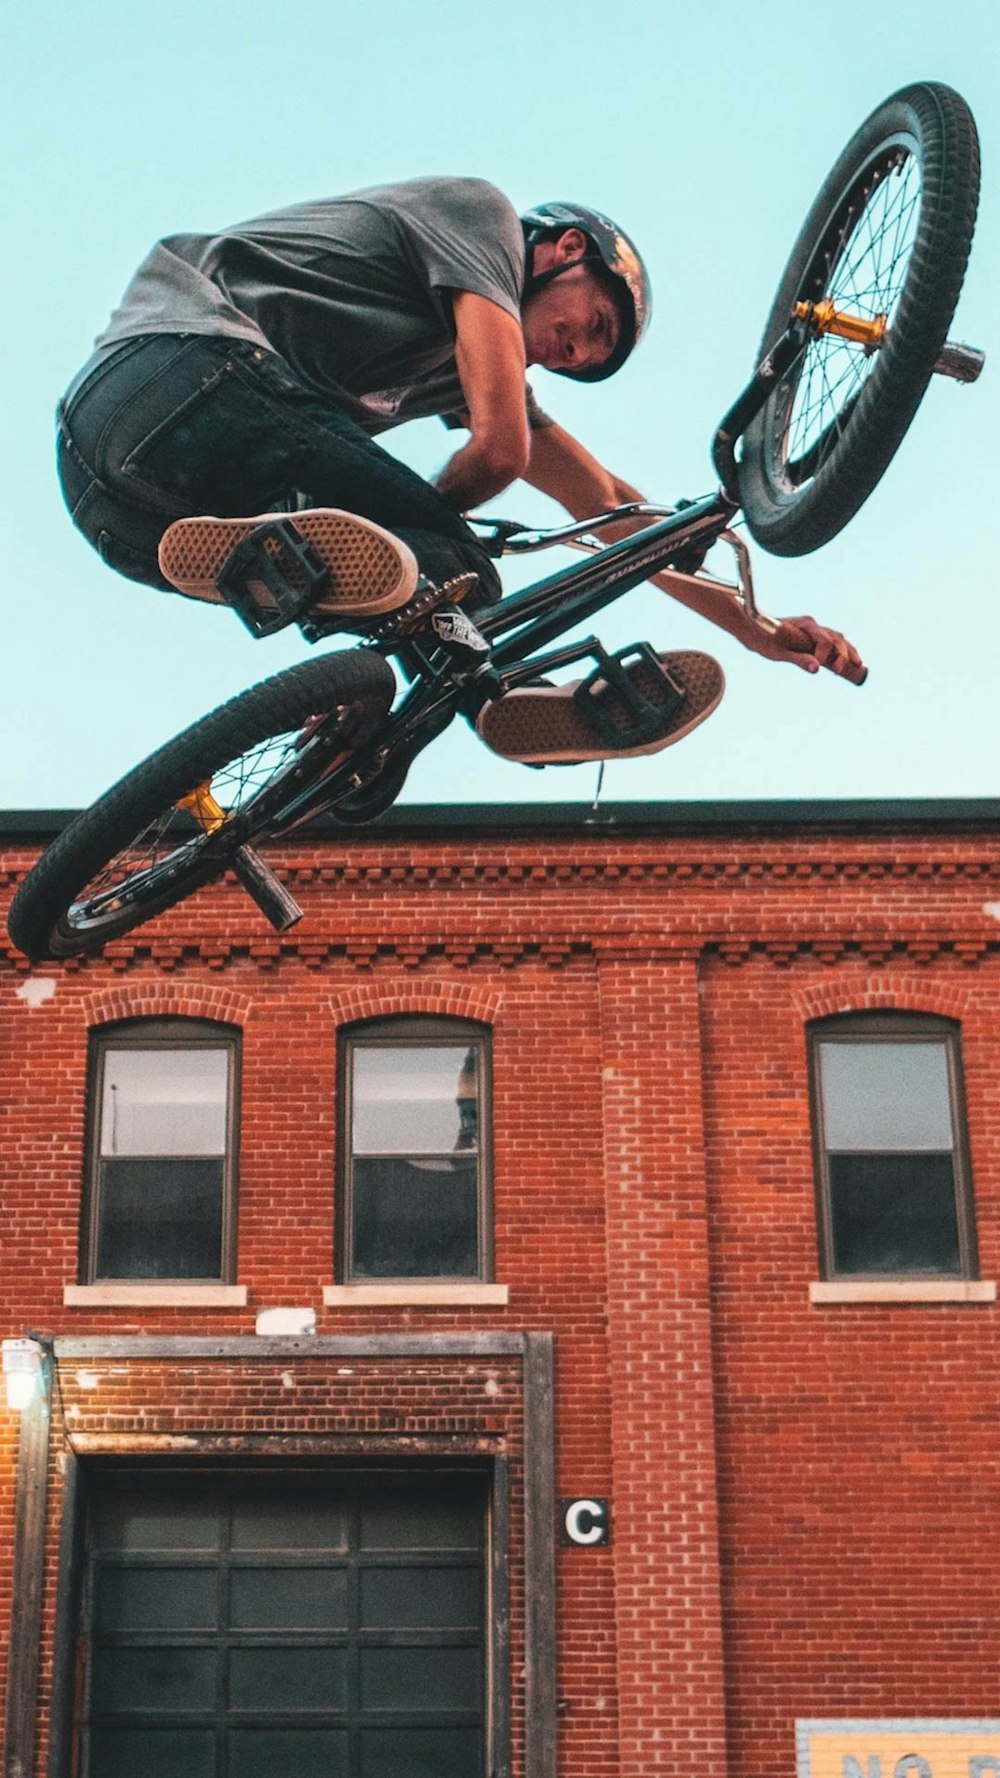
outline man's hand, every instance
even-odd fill
[[[773,631],[761,624],[748,624],[739,636],[747,647],[769,659],[796,665],[812,674],[824,667],[839,675],[855,678],[862,668],[861,656],[843,634],[820,624],[809,615],[773,621]],[[800,637],[791,632],[792,625],[797,632],[805,632],[811,644],[808,652],[791,644],[800,642]]]

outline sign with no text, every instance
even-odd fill
[[[797,1724],[797,1778],[1000,1778],[1000,1721],[988,1719],[901,1719],[869,1720],[847,1719],[843,1720],[800,1720]]]

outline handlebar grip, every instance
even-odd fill
[[[806,630],[787,620],[782,620],[781,624],[782,638],[791,652],[812,654],[814,650],[814,639]],[[849,663],[842,674],[837,675],[857,686],[863,685],[867,679],[868,669],[862,662],[856,665]]]

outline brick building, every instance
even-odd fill
[[[306,916],[279,939],[231,881],[205,892],[90,962],[32,970],[8,945],[0,977],[4,1339],[35,1335],[36,1388],[23,1411],[0,1405],[0,1635],[6,1646],[5,1778],[623,1778],[806,1778],[995,1778],[1000,1771],[995,1620],[1000,1585],[996,1278],[1000,1267],[1000,865],[992,804],[913,803],[402,809],[365,833],[317,827],[277,854]],[[14,884],[59,821],[7,814],[0,822],[0,883]]]

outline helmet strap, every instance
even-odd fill
[[[531,257],[531,270],[525,277],[522,295],[522,301],[536,295],[559,276],[581,265],[604,267],[604,262],[597,251],[589,249],[577,259],[558,264],[541,273],[535,273],[533,268],[535,247],[537,243],[537,236],[529,236],[527,243],[528,251]]]

